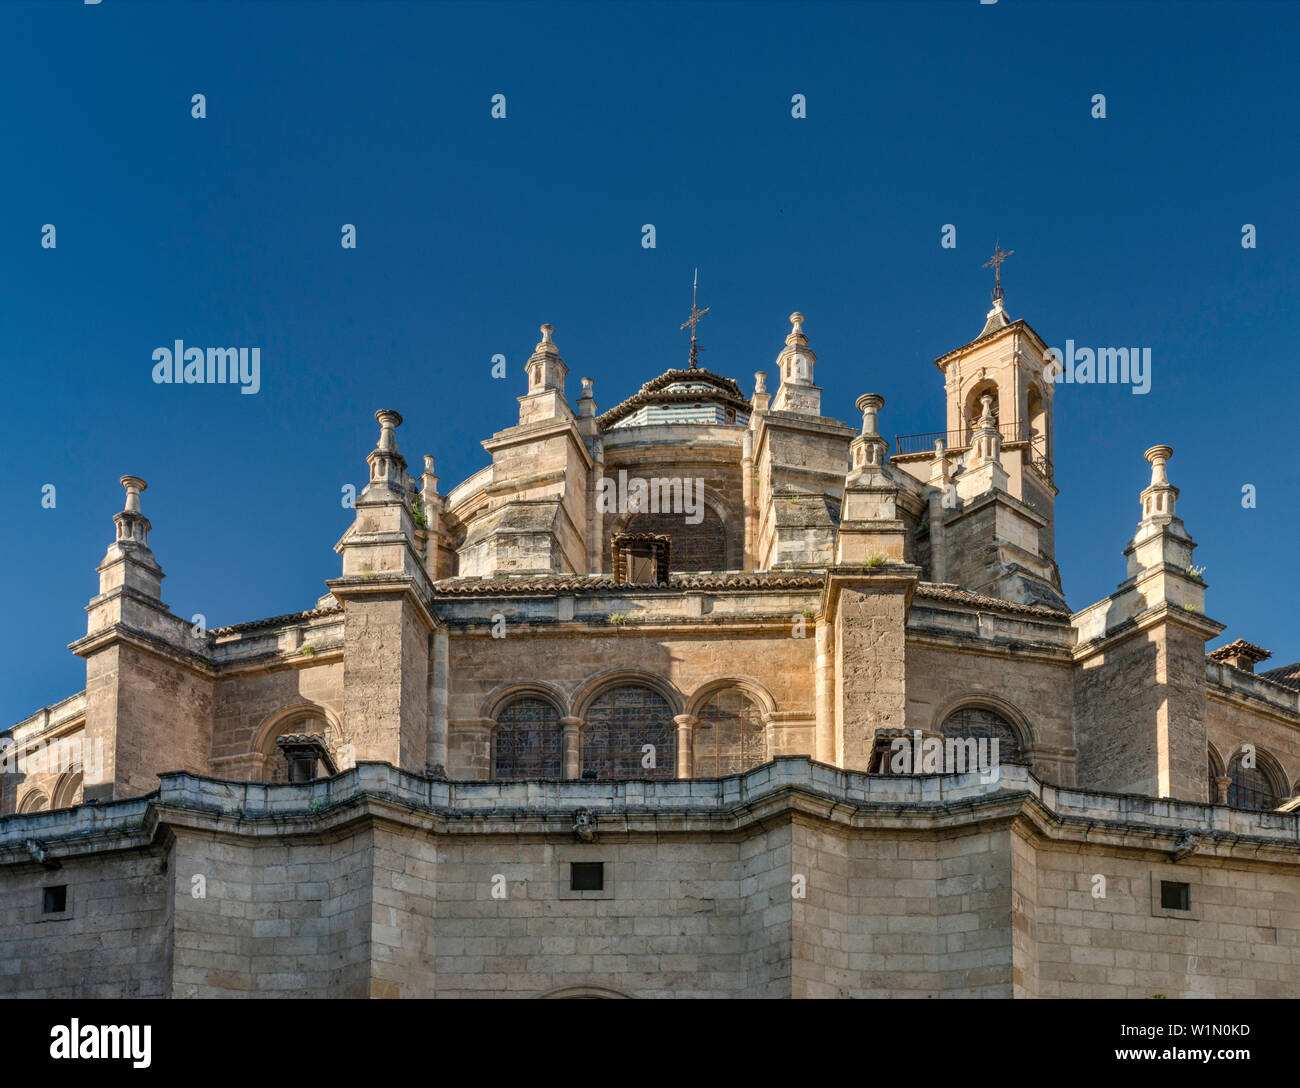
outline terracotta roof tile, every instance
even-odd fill
[[[280,615],[259,620],[236,624],[214,629],[208,633],[212,636],[218,636],[249,631],[261,628],[272,627],[292,622],[306,620],[341,612],[341,606],[337,605],[329,608],[308,610],[303,612]]]
[[[1056,609],[1041,605],[1028,605],[1005,601],[974,593],[949,584],[919,583],[915,596],[929,599],[946,601],[978,608],[1023,614],[1041,615],[1047,617],[1068,619],[1071,613],[1065,610]]]
[[[627,591],[650,592],[680,592],[686,590],[730,589],[821,589],[826,582],[823,570],[775,571],[686,572],[673,574],[667,583],[637,583],[619,582],[606,575],[595,577],[572,575],[510,576],[451,578],[434,583],[435,598],[452,597]],[[970,592],[949,584],[919,583],[916,597],[983,609],[1061,619],[1070,617],[1068,612],[1047,607],[1004,601]],[[240,633],[342,613],[341,606],[281,615],[214,629],[209,634],[216,636]],[[1293,682],[1287,685],[1300,688],[1300,664],[1261,675],[1282,682],[1274,674],[1290,671],[1295,674]]]
[[[511,595],[535,593],[578,592],[604,592],[618,590],[657,591],[678,591],[694,589],[743,588],[762,589],[819,588],[825,583],[822,572],[772,571],[754,572],[682,573],[672,575],[667,583],[632,583],[615,581],[611,576],[589,577],[572,575],[471,578],[447,579],[434,584],[435,596]]]
[[[1300,691],[1300,662],[1255,674],[1262,678],[1291,689]]]
[[[1261,647],[1239,638],[1233,642],[1210,652],[1207,656],[1216,661],[1222,661],[1230,657],[1242,657],[1257,663],[1265,660],[1272,656],[1271,652]]]

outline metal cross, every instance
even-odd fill
[[[1000,284],[1000,265],[1015,251],[1000,251],[1000,242],[995,242],[995,252],[990,260],[981,267],[993,267],[995,271],[995,289],[993,293],[994,302],[1001,299],[1005,296]]]
[[[708,313],[710,308],[698,309],[696,302],[698,283],[698,269],[696,269],[693,287],[692,308],[690,316],[679,328],[685,329],[689,326],[691,330],[691,342],[689,358],[689,368],[697,368],[697,352],[705,349],[697,344],[696,339],[696,328],[701,318]]]

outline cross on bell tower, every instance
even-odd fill
[[[992,296],[992,301],[996,304],[1001,302],[1005,296],[1000,283],[1000,265],[1015,251],[1000,251],[1000,241],[995,243],[995,252],[991,259],[982,266],[986,268],[993,267],[995,272],[995,286]]]
[[[699,350],[704,350],[703,346],[697,344],[696,329],[701,318],[710,311],[708,306],[701,311],[697,305],[698,269],[696,269],[693,286],[692,305],[691,313],[687,320],[679,327],[684,330],[689,326],[691,330],[691,336],[689,358],[689,365],[691,369],[697,368],[697,355]]]

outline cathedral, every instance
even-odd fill
[[[796,312],[774,362],[748,387],[699,365],[692,306],[690,357],[601,412],[589,377],[575,399],[553,327],[542,324],[515,418],[483,442],[490,463],[448,488],[426,454],[415,472],[400,448],[398,410],[377,411],[378,435],[327,592],[306,610],[205,631],[165,605],[142,478],[122,476],[125,496],[74,653],[85,660],[86,688],[0,733],[0,994],[57,997],[1293,997],[1300,983],[1300,664],[1258,671],[1270,652],[1239,637],[1207,653],[1226,625],[1210,617],[1168,445],[1146,449],[1135,529],[1109,597],[1068,604],[1055,555],[1053,380],[1046,341],[1006,311],[1000,285],[978,334],[934,361],[944,404],[941,431],[886,438],[886,397],[864,392],[850,424],[824,412],[813,342]]]

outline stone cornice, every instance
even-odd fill
[[[934,364],[942,371],[946,372],[947,366],[955,360],[974,349],[992,344],[999,338],[1012,333],[1012,340],[1018,340],[1021,333],[1031,337],[1036,341],[1040,351],[1046,351],[1046,343],[1024,319],[1017,319],[1009,324],[948,352],[934,360]]]
[[[436,834],[572,839],[572,812],[585,807],[594,814],[599,838],[613,841],[666,834],[748,834],[753,828],[804,819],[860,831],[927,832],[1006,825],[1032,840],[1079,851],[1100,848],[1169,861],[1187,830],[1199,834],[1194,864],[1221,862],[1300,866],[1300,814],[1251,812],[1222,806],[1082,791],[1043,784],[1023,766],[1004,766],[998,782],[983,783],[978,775],[882,776],[842,770],[801,757],[781,757],[752,771],[719,779],[688,780],[460,782],[421,776],[376,763],[363,763],[331,779],[300,785],[225,781],[179,772],[163,772],[161,790],[139,799],[0,818],[0,865],[33,865],[26,840],[40,841],[54,860],[89,853],[147,847],[183,829],[230,839],[339,838],[360,822]]]
[[[493,497],[518,494],[533,489],[566,483],[567,475],[562,469],[554,471],[514,477],[504,483],[493,483],[483,489],[482,494]],[[560,492],[554,495],[528,499],[515,499],[519,503],[548,503],[561,501],[563,497]]]
[[[90,599],[83,609],[88,613],[107,602],[117,599],[128,599],[149,609],[183,624],[187,622],[178,617],[174,616],[167,605],[156,597],[152,597],[128,586],[118,586],[106,592],[98,594]]]
[[[1294,708],[1286,707],[1265,700],[1257,695],[1211,682],[1207,684],[1207,696],[1247,710],[1253,714],[1260,714],[1292,728],[1300,728],[1300,711]]]
[[[426,626],[431,630],[444,626],[433,607],[431,592],[432,584],[421,569],[418,576],[393,572],[376,572],[374,577],[357,576],[343,577],[326,581],[327,586],[338,600],[344,603],[344,611],[346,617],[346,601],[350,599],[372,599],[381,597],[404,596],[415,606]]]
[[[116,623],[86,636],[69,644],[68,649],[78,656],[85,658],[114,643],[124,642],[144,651],[162,656],[205,677],[212,678],[217,675],[217,667],[208,655],[180,649],[152,634],[121,623]]]
[[[343,644],[337,645],[318,649],[313,645],[312,653],[304,654],[301,647],[276,651],[247,658],[236,658],[216,663],[222,679],[312,667],[343,661]]]
[[[808,416],[782,411],[767,411],[755,414],[758,422],[754,446],[754,456],[757,461],[767,429],[782,430],[817,431],[833,437],[851,440],[859,434],[854,428],[832,417],[818,416]],[[848,472],[847,460],[843,469]]]
[[[1085,660],[1095,654],[1105,652],[1117,644],[1136,634],[1145,632],[1161,623],[1168,623],[1188,629],[1199,635],[1206,641],[1215,637],[1224,630],[1227,626],[1205,616],[1162,601],[1139,615],[1125,620],[1106,631],[1104,635],[1076,647],[1073,655],[1076,662]],[[1087,611],[1098,606],[1093,604]],[[1106,600],[1112,600],[1117,594]]]
[[[518,445],[531,443],[553,437],[567,435],[575,447],[580,451],[588,470],[595,463],[579,429],[577,417],[567,417],[557,420],[551,420],[515,426],[495,433],[492,438],[485,440],[481,443],[485,450],[495,455],[497,451]]]
[[[904,596],[904,623],[910,609],[912,600],[918,584],[921,568],[909,564],[893,563],[876,567],[852,566],[829,567],[822,603],[822,613],[827,623],[834,622],[842,592],[845,588],[864,589],[874,593],[898,593]]]
[[[514,620],[511,628],[520,633],[591,636],[596,631],[604,637],[632,638],[650,635],[668,635],[678,638],[697,636],[716,638],[722,633],[733,635],[782,632],[788,636],[792,623],[790,614],[783,612],[764,615],[747,614],[732,616],[697,616],[638,618],[631,615],[625,623],[613,625],[603,618],[578,618],[572,621],[537,619]],[[492,623],[490,617],[477,617],[471,621],[454,619],[444,620],[451,635],[458,637],[491,637]]]
[[[1008,492],[997,489],[992,489],[965,502],[960,509],[944,521],[945,529],[985,507],[999,502],[1013,509],[1019,514],[1032,522],[1039,528],[1043,528],[1049,523],[1048,519],[1034,510],[1024,502],[1016,498]]]
[[[0,736],[15,735],[15,731],[30,727],[28,732],[30,736],[39,736],[49,730],[58,730],[69,723],[84,720],[86,704],[86,692],[84,689],[58,702],[42,708],[33,714],[1,730]]]
[[[1010,638],[986,638],[982,636],[964,636],[958,632],[912,625],[910,618],[906,633],[906,645],[926,646],[1010,660],[1031,660],[1073,668],[1074,661],[1070,647],[1031,643],[1025,640]]]

